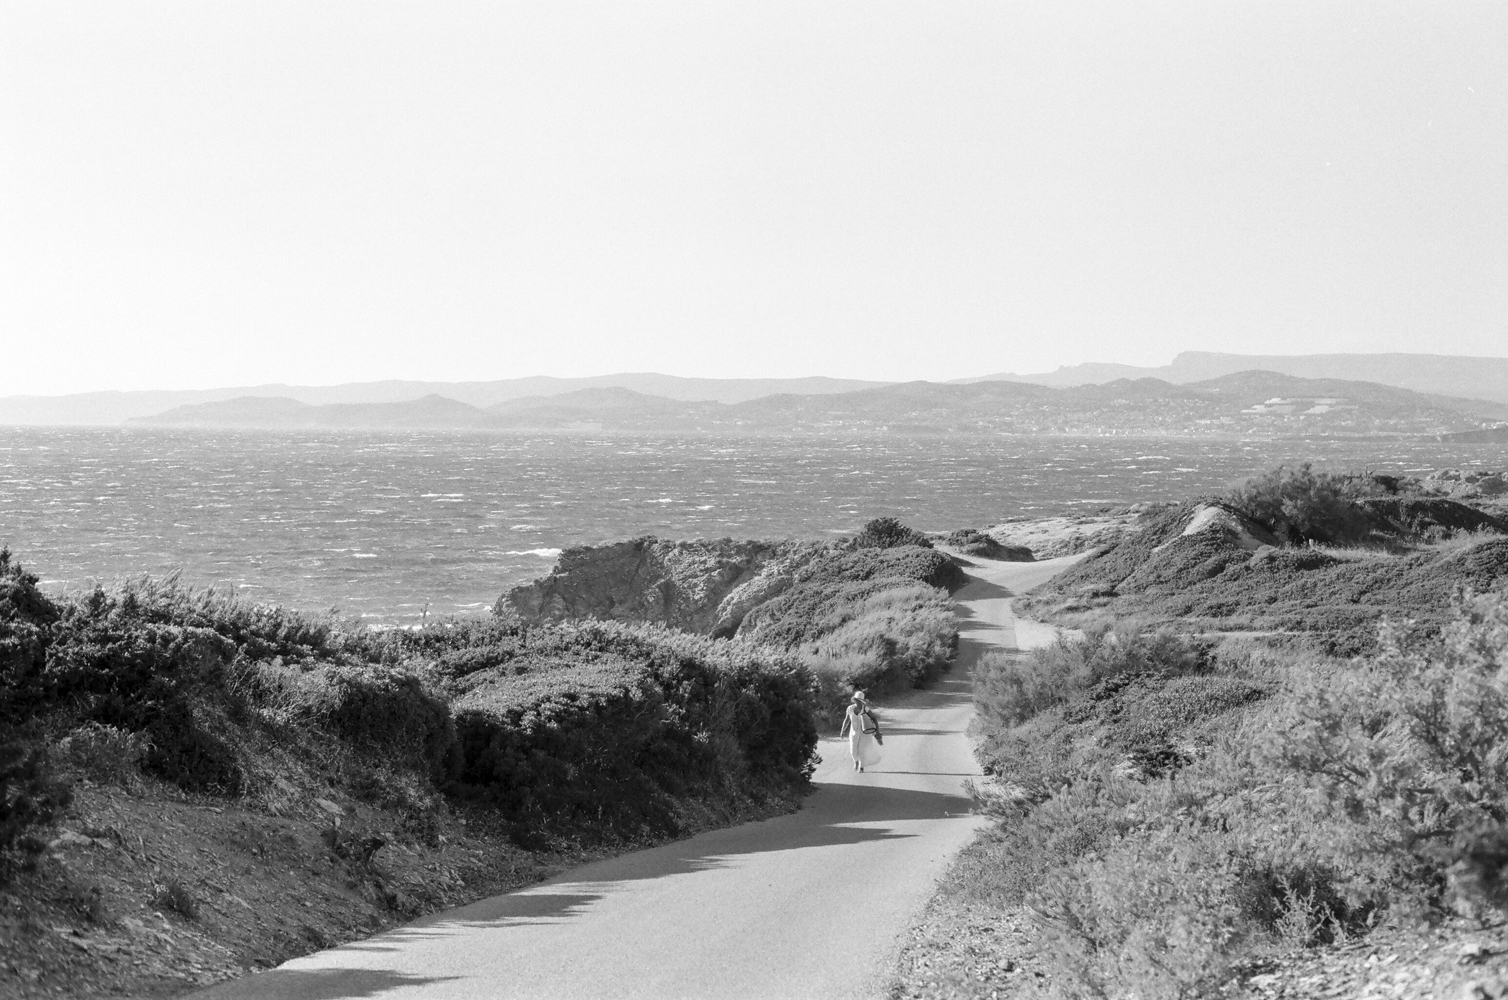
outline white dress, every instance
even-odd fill
[[[863,732],[864,724],[864,711],[856,705],[850,705],[847,711],[847,721],[851,729],[849,738],[852,757],[867,769],[880,762],[881,748],[874,735]]]

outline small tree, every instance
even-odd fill
[[[890,548],[909,545],[931,548],[932,544],[924,535],[906,526],[894,517],[882,517],[870,520],[855,538],[855,546],[862,548]]]
[[[1363,541],[1369,533],[1370,521],[1364,510],[1349,498],[1354,492],[1350,477],[1314,472],[1309,462],[1295,469],[1279,466],[1262,475],[1248,480],[1231,494],[1232,503],[1253,519],[1263,524],[1291,545],[1311,541],[1343,544]]]

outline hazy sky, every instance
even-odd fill
[[[3,0],[0,16],[0,394],[417,378],[453,380],[656,370],[681,375],[942,378],[1098,360],[1160,365],[1185,348],[1263,353],[1389,350],[1508,356],[1508,3],[1122,3],[777,2],[613,3],[68,2]]]

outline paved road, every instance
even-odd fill
[[[1024,647],[1052,639],[1050,628],[1014,620],[1007,598],[1061,571],[1072,559],[1030,564],[981,562],[957,597],[962,621],[960,663],[941,684],[880,706],[886,738],[882,762],[862,774],[853,773],[844,741],[824,739],[814,792],[798,813],[709,833],[579,868],[533,887],[426,918],[376,937],[288,962],[276,969],[201,991],[198,998],[304,1000],[380,997],[384,1000],[498,998],[822,998],[879,998],[902,934],[954,854],[967,843],[980,823],[961,787],[965,778],[979,773],[964,732],[972,716],[967,675],[974,659],[987,646]]]

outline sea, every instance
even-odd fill
[[[178,573],[184,583],[316,613],[328,611],[379,626],[410,625],[437,617],[483,613],[509,588],[548,573],[563,548],[647,535],[669,538],[825,538],[853,532],[871,517],[891,515],[922,531],[983,527],[1016,517],[1069,514],[1224,489],[1265,468],[1307,461],[1331,471],[1426,472],[1441,468],[1508,468],[1508,445],[1365,440],[1251,440],[1170,438],[586,436],[395,432],[277,432],[0,426],[0,542],[53,593],[65,594],[140,577]]]

